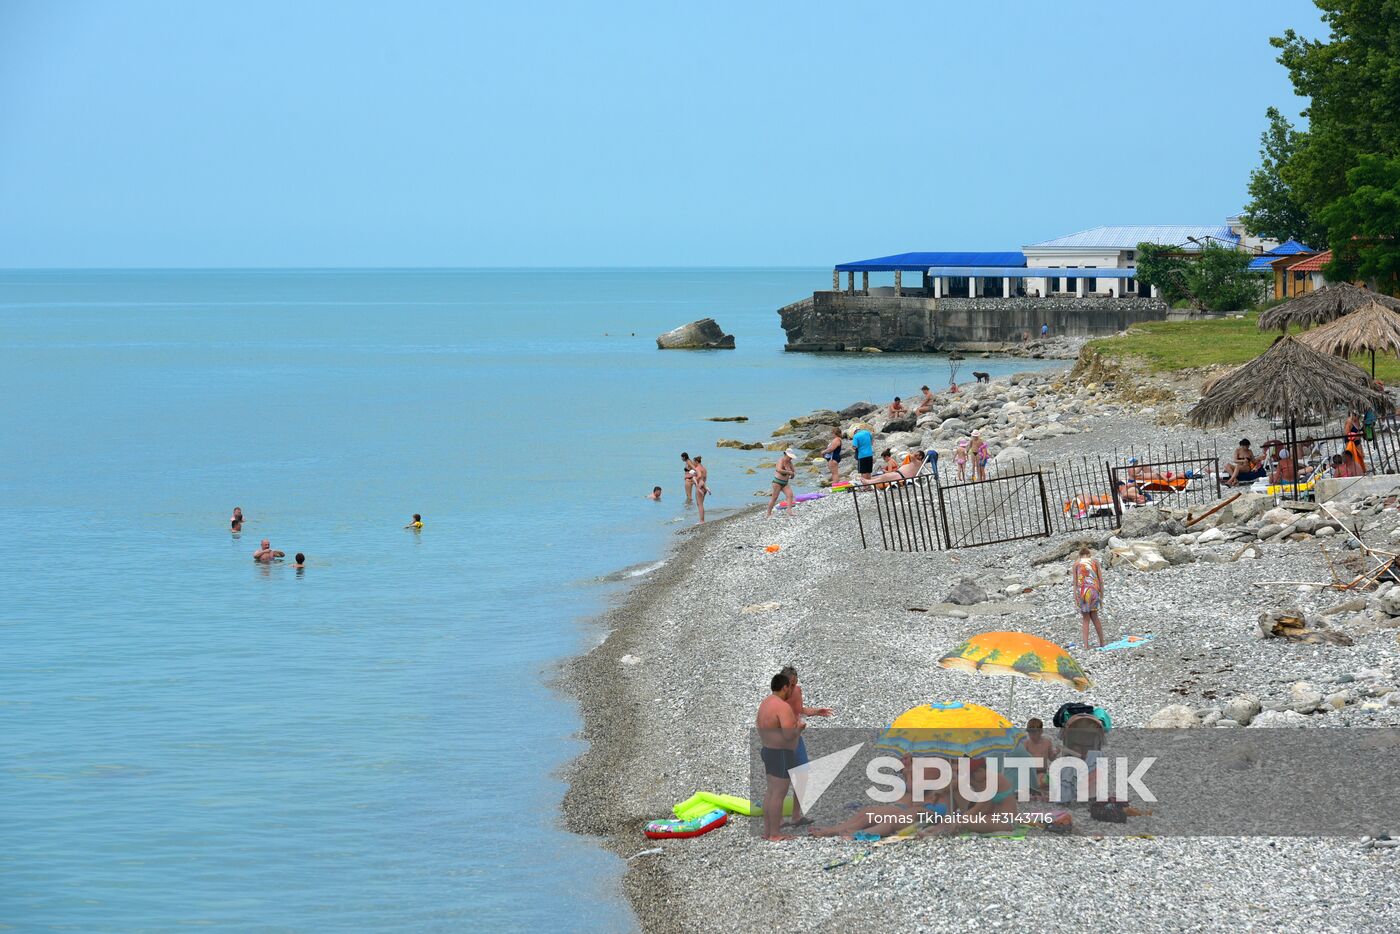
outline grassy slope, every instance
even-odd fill
[[[1260,331],[1257,327],[1257,314],[1251,313],[1242,318],[1147,323],[1133,327],[1125,336],[1095,340],[1091,345],[1107,356],[1137,356],[1147,360],[1155,370],[1176,370],[1222,364],[1235,365],[1245,362],[1266,350],[1277,336],[1277,331]],[[1388,384],[1400,379],[1400,363],[1393,357],[1377,356],[1376,376]],[[1369,355],[1363,355],[1353,359],[1358,366],[1369,371]]]

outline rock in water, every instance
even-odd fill
[[[733,335],[724,334],[719,325],[712,318],[705,318],[664,333],[657,338],[658,349],[735,349],[735,340]]]
[[[953,588],[945,598],[943,603],[965,606],[972,605],[986,601],[988,597],[987,593],[973,580],[969,578],[962,578]]]

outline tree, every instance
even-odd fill
[[[1227,311],[1244,310],[1258,302],[1262,293],[1262,279],[1247,269],[1252,257],[1234,248],[1211,245],[1192,253],[1186,253],[1178,246],[1144,242],[1137,245],[1137,280],[1156,286],[1169,305],[1185,299],[1195,310]]]
[[[1387,293],[1395,292],[1400,275],[1400,156],[1388,158],[1373,154],[1360,155],[1358,165],[1346,174],[1348,192],[1327,206],[1321,215],[1328,227],[1334,252],[1332,261],[1324,270],[1328,278],[1335,281],[1366,280]]]
[[[1279,176],[1301,209],[1319,219],[1326,206],[1349,193],[1347,173],[1358,164],[1361,153],[1375,153],[1390,156],[1400,154],[1400,28],[1400,0],[1316,0],[1331,31],[1327,41],[1304,39],[1291,30],[1269,41],[1280,52],[1278,60],[1288,71],[1297,94],[1310,100],[1303,114],[1309,121],[1308,131],[1295,135],[1294,149],[1280,168]],[[1329,242],[1335,251],[1338,244],[1329,232]]]
[[[1283,175],[1305,135],[1299,131],[1273,106],[1265,111],[1269,121],[1269,128],[1261,134],[1260,166],[1251,171],[1248,191],[1251,199],[1242,217],[1247,228],[1253,234],[1281,241],[1295,238],[1309,245],[1327,243],[1327,231],[1298,201],[1294,192]]]

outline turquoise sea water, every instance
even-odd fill
[[[604,606],[602,575],[658,558],[682,521],[679,450],[707,455],[715,514],[751,503],[762,479],[740,474],[758,456],[714,448],[718,437],[763,438],[790,415],[947,382],[946,363],[930,356],[784,354],[775,308],[829,282],[828,270],[483,270],[477,271],[0,272],[0,531],[11,553],[0,569],[0,840],[0,927],[130,931],[191,927],[351,930],[541,927],[616,931],[632,924],[619,892],[620,861],[556,827],[562,786],[553,772],[578,752],[576,711],[544,683],[552,664],[597,639],[580,621]],[[739,340],[734,352],[658,352],[653,339],[662,329],[712,315]],[[260,538],[310,559],[306,571],[255,565],[250,556]],[[249,519],[241,536],[230,536],[227,517],[237,504]],[[1026,368],[1026,361],[976,361],[992,373]],[[703,418],[747,414],[748,425],[706,423]],[[414,511],[425,515],[421,535],[402,530]],[[661,504],[642,499],[654,483],[666,488]]]

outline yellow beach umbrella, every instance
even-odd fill
[[[1015,749],[1021,738],[1021,732],[1005,717],[991,709],[970,703],[953,702],[924,704],[910,709],[899,716],[877,741],[877,747],[905,754],[950,757],[975,757],[997,752],[1008,752]]]
[[[939,665],[945,668],[996,676],[1024,677],[1043,682],[1060,684],[1079,691],[1086,691],[1092,683],[1080,665],[1061,647],[1047,640],[1023,632],[995,631],[973,636],[940,658]],[[1011,703],[1014,703],[1014,680],[1011,684]]]

